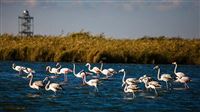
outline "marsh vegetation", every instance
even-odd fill
[[[76,32],[74,33],[70,33],[65,36],[56,36],[36,35],[33,37],[23,37],[14,35],[4,34],[0,35],[0,60],[8,60],[31,61],[52,61],[75,62],[89,62],[96,63],[102,61],[109,63],[134,63],[151,64],[149,63],[164,64],[170,63],[176,61],[183,64],[200,64],[200,39],[188,39],[160,36],[162,37],[145,37],[137,39],[116,39],[108,37],[104,35],[94,35],[88,32]]]

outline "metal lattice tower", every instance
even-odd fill
[[[22,16],[19,16],[18,19],[18,33],[22,35],[28,36],[32,36],[33,35],[34,23],[33,25],[34,20],[33,22],[33,17],[31,17],[28,10],[24,10]]]

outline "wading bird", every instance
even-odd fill
[[[184,84],[186,90],[187,89],[190,87],[186,84],[189,83],[191,81],[190,77],[186,76],[184,76],[180,78],[179,77],[175,77],[178,78],[174,81],[177,82],[179,82]]]
[[[45,87],[45,90],[49,91],[50,90],[54,92],[56,95],[56,93],[58,90],[62,90],[63,89],[61,85],[57,83],[50,83],[50,82],[49,80]]]
[[[44,87],[44,81],[48,79],[46,76],[45,79],[42,81],[35,81],[32,83],[33,78],[33,74],[31,73],[29,73],[27,77],[28,78],[30,78],[29,85],[31,88],[39,90],[40,88]]]
[[[90,86],[94,86],[96,91],[97,92],[98,92],[97,83],[98,85],[99,79],[91,79],[88,81],[86,81],[86,75],[84,75],[83,78],[84,82],[88,85]]]
[[[133,94],[133,98],[135,98],[136,97],[135,92],[139,90],[139,87],[135,84],[131,85],[125,84],[124,91],[126,93],[132,93]]]
[[[144,78],[143,81],[145,85],[146,90],[147,89],[151,88],[149,89],[154,89],[156,95],[158,95],[158,93],[156,89],[159,88],[161,88],[161,85],[156,81],[150,81],[149,83],[147,78]]]
[[[85,84],[83,78],[84,75],[92,75],[92,73],[84,72],[84,70],[82,70],[76,74],[75,72],[76,70],[75,71],[76,67],[76,66],[77,65],[73,64],[73,73],[76,78],[81,78],[82,79],[82,83]]]
[[[91,66],[90,63],[88,63],[84,66],[87,66],[89,71],[94,73],[97,74],[97,78],[99,78],[99,73],[100,75],[101,71],[98,67],[93,67],[91,70]]]
[[[24,69],[26,68],[22,66],[16,66],[14,62],[12,65],[12,69],[18,72],[19,72],[19,76],[23,70]]]
[[[112,76],[113,76],[114,72],[115,73],[117,72],[115,70],[111,68],[107,69],[103,69],[103,63],[101,63],[101,68],[100,69],[102,74],[106,76],[106,80],[107,79]]]
[[[160,78],[160,70],[159,66],[156,66],[152,69],[158,69],[157,78],[159,81],[164,81],[166,84],[167,90],[168,88],[168,82],[173,80],[172,79],[172,78],[170,74],[162,74]]]
[[[23,72],[28,74],[31,73],[35,73],[35,70],[31,69],[32,68],[24,67],[26,68],[22,69]]]
[[[174,75],[175,73],[176,77],[180,78],[186,76],[183,72],[176,72],[177,68],[177,63],[175,62],[171,63],[175,65],[174,71]]]
[[[61,67],[60,65],[58,68],[53,68],[49,66],[47,66],[46,68],[46,72],[47,71],[50,73],[54,74],[58,74],[58,72]],[[55,65],[58,66],[60,64],[58,63]]]
[[[128,78],[125,80],[126,73],[124,69],[120,69],[122,70],[119,70],[119,72],[123,72],[124,74],[122,80],[122,88],[124,85],[125,84],[131,85],[137,83],[139,81],[135,78]]]
[[[72,72],[72,70],[68,68],[61,68],[57,74],[64,74],[64,82],[67,82],[68,79],[67,76],[68,73]]]

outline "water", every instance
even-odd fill
[[[200,91],[199,85],[200,79],[200,65],[182,65],[178,66],[178,71],[182,71],[192,78],[192,82],[189,83],[190,89],[186,90],[181,88],[185,87],[181,84],[173,83],[175,89],[167,91],[165,88],[165,83],[161,82],[163,89],[158,90],[159,96],[155,96],[154,91],[146,91],[143,84],[138,84],[142,91],[136,93],[136,98],[132,99],[132,94],[126,94],[123,92],[123,88],[121,88],[121,80],[124,73],[119,73],[115,75],[108,80],[101,80],[101,81],[98,87],[99,91],[100,92],[96,93],[93,87],[85,86],[81,85],[81,80],[74,77],[73,74],[68,74],[68,78],[69,82],[63,86],[64,90],[59,92],[55,95],[52,91],[46,91],[42,89],[38,91],[33,89],[28,86],[29,79],[23,77],[18,75],[18,73],[11,68],[12,63],[16,63],[17,65],[21,65],[33,68],[36,72],[34,76],[33,80],[42,80],[48,75],[45,71],[46,65],[55,66],[55,63],[47,62],[49,63],[39,62],[22,62],[0,61],[0,111],[4,112],[9,111],[46,111],[50,112],[54,111],[58,112],[75,111],[97,111],[101,112],[110,111],[134,111],[153,112],[157,111],[161,112],[172,111],[176,112],[179,111],[200,111],[200,99],[199,95]],[[148,74],[156,79],[156,73],[158,72],[152,69],[155,65],[129,64],[105,64],[103,68],[109,68],[111,67],[117,70],[124,68],[127,72],[127,77],[133,77],[138,78],[144,74]],[[168,73],[173,74],[174,65],[160,65],[161,73]],[[76,70],[77,72],[83,69],[88,70],[83,64],[76,64],[77,66]],[[65,67],[73,68],[71,67],[74,66],[70,63],[60,63]],[[51,81],[59,83],[63,81],[63,77],[56,79]],[[100,64],[92,64],[92,66],[96,66],[100,67]],[[91,78],[88,76],[87,80]]]

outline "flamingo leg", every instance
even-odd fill
[[[20,76],[22,74],[22,70],[20,70],[19,73]]]
[[[55,97],[56,96],[56,92],[54,92]]]
[[[82,84],[85,85],[84,79],[82,77]]]
[[[132,92],[133,94],[133,98],[136,98],[136,96],[134,92]]]
[[[188,83],[184,83],[186,89],[187,89],[190,87],[186,84]]]
[[[98,92],[98,90],[97,86],[95,86],[96,92]]]
[[[110,78],[108,77],[110,76],[106,75],[106,79]]]
[[[64,82],[67,82],[67,76],[68,75],[64,74]]]
[[[166,80],[166,86],[168,91],[168,82]]]
[[[100,78],[100,76],[101,75],[97,74],[97,78]]]
[[[169,83],[170,89],[174,89],[172,87],[172,82]]]
[[[156,96],[158,96],[158,93],[156,89],[154,88]]]
[[[122,86],[123,87],[125,83],[123,81]]]

